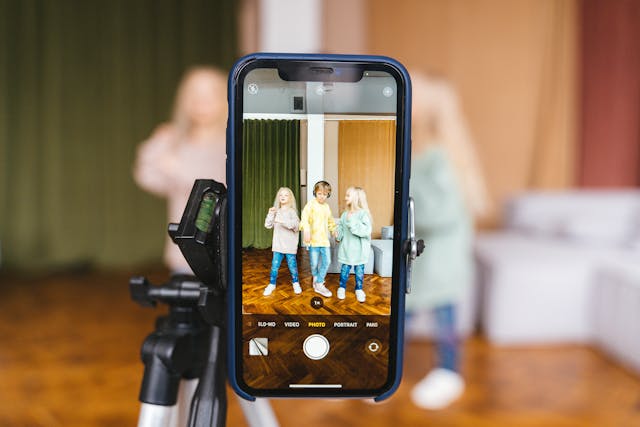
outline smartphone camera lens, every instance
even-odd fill
[[[250,83],[247,88],[249,94],[254,95],[258,93],[259,89],[258,85],[255,83]]]

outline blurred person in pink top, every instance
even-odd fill
[[[168,222],[179,222],[195,180],[200,178],[216,180],[226,185],[226,122],[227,114],[226,91],[227,75],[216,69],[208,67],[196,67],[186,72],[177,89],[172,118],[170,122],[161,124],[154,130],[150,137],[139,146],[133,173],[135,180],[140,187],[156,195],[167,198],[167,204]],[[173,273],[184,273],[193,274],[178,247],[167,238],[163,260]]]

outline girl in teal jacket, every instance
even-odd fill
[[[413,99],[412,134],[412,161],[410,191],[415,203],[415,235],[425,240],[427,247],[414,264],[412,293],[405,299],[408,314],[429,309],[436,320],[436,366],[412,389],[411,398],[415,404],[426,409],[442,409],[462,395],[465,385],[459,368],[460,344],[456,328],[457,320],[457,304],[469,290],[474,276],[474,266],[472,248],[475,218],[487,212],[488,198],[479,163],[458,104],[458,99],[452,87],[442,79],[412,73]]]
[[[348,187],[345,197],[346,208],[340,219],[336,238],[340,243],[338,251],[338,260],[341,264],[340,283],[337,295],[339,299],[345,299],[346,285],[352,266],[355,272],[355,294],[358,301],[362,303],[367,298],[363,289],[364,269],[371,251],[371,241],[372,221],[366,198],[366,192],[360,187]]]

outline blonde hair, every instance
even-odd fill
[[[486,216],[492,207],[482,168],[465,120],[459,104],[457,94],[451,85],[444,79],[417,72],[411,72],[413,98],[412,137],[417,148],[421,144],[440,143],[447,154],[452,165],[467,207],[473,217],[479,217]]]
[[[289,197],[289,202],[284,206],[287,206],[297,212],[296,204],[296,200],[292,190],[290,188],[286,187],[280,187],[277,192],[274,201],[273,207],[277,209],[281,208],[281,205],[279,201],[279,196],[281,191],[285,191],[288,193]]]
[[[346,210],[349,210],[349,208],[353,208],[355,210],[364,210],[368,215],[372,223],[373,222],[371,213],[369,209],[367,200],[366,193],[361,187],[351,186],[346,189],[345,193],[351,195],[351,203],[346,205]]]
[[[181,140],[188,132],[192,125],[186,108],[189,98],[193,96],[194,90],[192,86],[194,81],[199,78],[206,78],[225,89],[219,96],[219,102],[224,105],[224,113],[220,117],[221,122],[224,123],[226,116],[226,85],[227,77],[224,72],[216,68],[208,66],[195,66],[186,71],[179,84],[176,93],[173,108],[171,121],[176,131],[176,141]]]

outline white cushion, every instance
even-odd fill
[[[525,234],[569,239],[577,242],[594,244],[623,245],[627,244],[636,232],[640,235],[640,190],[575,190],[558,192],[535,192],[525,193],[513,198],[507,202],[504,220],[508,229],[520,231]]]
[[[394,226],[384,226],[382,227],[381,228],[381,239],[393,239]]]

